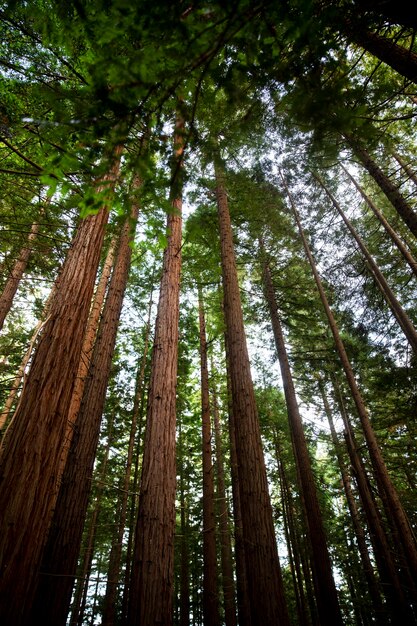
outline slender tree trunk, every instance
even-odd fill
[[[134,450],[140,401],[144,379],[148,348],[150,323],[152,304],[152,292],[148,308],[148,318],[145,337],[145,342],[141,365],[137,377],[134,404],[131,423],[124,480],[121,489],[122,498],[121,496],[119,521],[114,546],[111,553],[110,559],[108,580],[106,589],[102,621],[102,626],[113,626],[116,622],[116,611],[117,589],[119,582],[122,553],[123,537],[125,532],[131,475]]]
[[[108,429],[108,437],[103,460],[99,474],[97,484],[97,492],[92,510],[91,519],[89,520],[84,553],[80,564],[78,577],[71,612],[70,622],[71,626],[80,626],[84,621],[84,614],[86,603],[88,589],[88,585],[91,573],[98,520],[102,501],[104,482],[106,474],[109,455],[111,446],[113,443],[113,432],[115,413],[113,412],[109,418]]]
[[[323,383],[320,382],[319,387],[325,412],[329,423],[332,440],[338,463],[341,474],[342,484],[344,489],[351,518],[366,579],[375,615],[378,620],[378,624],[385,623],[381,597],[378,584],[369,554],[366,542],[365,534],[360,517],[352,491],[350,480],[344,460],[340,444],[335,428],[331,410],[325,391]]]
[[[398,190],[396,186],[374,161],[370,155],[354,138],[349,135],[345,134],[344,137],[353,150],[354,154],[358,157],[362,164],[386,196],[413,234],[417,237],[417,215]]]
[[[134,465],[133,480],[130,488],[132,493],[129,515],[129,520],[128,524],[129,532],[126,550],[126,558],[122,604],[122,610],[121,623],[125,624],[127,617],[129,590],[131,574],[131,568],[135,519],[138,499],[137,495],[139,480],[140,446],[141,440],[145,401],[145,378],[148,356],[151,328],[151,318],[153,303],[153,285],[152,287],[148,307],[148,316],[145,329],[144,344],[140,367],[138,371],[136,383],[134,402],[132,413],[132,422],[138,423],[138,432],[136,448],[136,459]]]
[[[214,470],[212,453],[211,416],[209,397],[209,383],[205,319],[202,296],[202,290],[200,287],[198,291],[199,317],[199,331],[201,390],[202,434],[203,494],[203,608],[205,626],[220,626],[219,603],[217,580],[217,565],[216,530],[214,504]]]
[[[186,494],[186,487],[188,491],[188,485],[186,481],[183,453],[183,445],[181,423],[179,425],[179,447],[181,451],[180,462],[180,504],[181,508],[180,515],[181,530],[180,547],[180,574],[179,613],[180,611],[179,622],[179,626],[189,626],[190,622],[190,561],[189,538],[188,509],[188,504]]]
[[[310,626],[311,622],[304,591],[303,580],[300,563],[298,542],[295,538],[295,533],[294,522],[292,513],[291,492],[282,458],[282,454],[279,443],[279,439],[278,428],[275,437],[275,444],[276,460],[278,468],[281,497],[283,504],[283,521],[290,566],[293,582],[298,618],[300,626]]]
[[[403,158],[395,151],[390,152],[402,169],[403,169],[407,176],[409,180],[411,180],[417,187],[417,174],[414,169],[411,168],[409,164],[405,162]]]
[[[168,217],[168,244],[165,251],[153,350],[147,416],[138,516],[135,534],[135,543],[129,599],[128,626],[152,626],[158,623],[168,626],[172,623],[174,586],[173,581],[173,553],[174,547],[176,468],[175,455],[176,404],[180,270],[181,266],[182,198],[181,184],[172,188],[171,200],[173,211]],[[178,115],[175,132],[175,153],[179,172],[182,160],[184,140],[184,122]]]
[[[382,591],[386,599],[389,613],[394,620],[396,616],[401,616],[405,623],[409,623],[409,608],[406,602],[393,552],[382,519],[381,514],[376,503],[371,485],[358,450],[358,446],[347,414],[344,405],[336,377],[332,374],[332,381],[345,428],[345,440],[363,509],[367,521],[375,559],[381,582]]]
[[[0,295],[0,331],[2,328],[6,317],[12,306],[14,297],[17,291],[20,282],[26,269],[29,258],[33,248],[33,243],[38,236],[40,225],[39,223],[33,223],[29,234],[27,243],[21,250],[11,270],[5,285],[3,291]]]
[[[410,319],[389,286],[384,276],[380,270],[357,232],[347,218],[340,205],[320,178],[316,174],[315,177],[327,194],[335,208],[353,237],[366,260],[368,266],[378,285],[380,290],[407,339],[417,356],[417,332]]]
[[[70,603],[75,573],[91,486],[91,479],[99,437],[101,421],[124,294],[130,268],[132,232],[129,218],[123,227],[117,256],[91,360],[89,372],[63,475],[55,510],[43,557],[41,574],[31,615],[34,623],[54,626],[65,625]],[[132,211],[132,218],[135,224],[139,210],[137,205]]]
[[[299,410],[283,334],[278,312],[275,293],[270,268],[265,255],[265,248],[260,240],[260,250],[264,257],[261,261],[262,265],[264,291],[269,310],[284,389],[289,423],[293,446],[294,454],[298,468],[298,475],[304,503],[304,509],[312,552],[313,583],[315,590],[318,611],[321,624],[331,626],[342,624],[342,620],[332,569],[323,522],[318,500],[316,488],[302,422]]]
[[[252,623],[268,625],[279,623],[283,626],[289,624],[276,541],[258,418],[244,328],[231,225],[224,176],[219,163],[216,163],[216,192],[220,231],[222,273],[223,279],[225,317],[227,329],[228,354],[235,425],[242,521],[250,606]]]
[[[417,262],[414,258],[411,253],[381,212],[379,210],[371,199],[357,182],[346,169],[342,164],[340,164],[343,170],[354,185],[379,221],[383,226],[394,244],[400,252],[416,277],[417,277]]]
[[[19,626],[26,622],[26,616],[31,606],[42,554],[55,504],[69,406],[80,357],[85,326],[87,321],[108,214],[104,206],[97,214],[86,218],[82,223],[67,257],[58,281],[48,320],[42,332],[27,380],[12,422],[3,441],[0,463],[0,508],[3,512],[0,537],[0,620],[3,626]],[[108,177],[112,182],[117,175],[116,168]]]
[[[396,524],[401,541],[408,558],[408,565],[413,576],[417,571],[417,551],[412,531],[408,519],[400,501],[398,494],[390,478],[364,403],[334,317],[330,307],[305,236],[301,226],[300,220],[291,196],[289,193],[290,199],[301,237],[313,274],[335,343],[336,348],[359,416],[379,489],[385,496],[390,507],[388,512]]]
[[[215,440],[218,508],[219,514],[222,580],[224,604],[224,612],[225,626],[237,626],[236,615],[235,594],[235,590],[233,574],[233,565],[231,541],[229,521],[229,510],[226,495],[224,463],[218,405],[217,400],[217,396],[214,386],[212,389],[212,406]]]

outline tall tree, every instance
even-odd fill
[[[164,256],[152,358],[140,492],[139,508],[135,534],[135,542],[129,600],[128,621],[129,626],[150,626],[159,622],[169,626],[172,622],[173,591],[173,552],[174,546],[176,473],[175,450],[176,400],[176,385],[178,342],[179,297],[181,257],[182,221],[182,195],[181,172],[184,144],[184,118],[178,113],[175,126],[174,139],[175,162],[171,198],[172,209],[167,219],[168,241]]]
[[[1,469],[0,502],[4,512],[0,544],[1,583],[0,588],[0,616],[5,626],[24,624],[31,605],[42,553],[56,500],[62,449],[65,437],[68,410],[82,347],[83,336],[88,314],[108,216],[108,207],[102,206],[96,215],[89,216],[81,224],[60,275],[47,322],[44,327],[18,407],[3,441],[0,463]],[[118,164],[108,176],[107,192],[114,183],[118,169]]]
[[[236,433],[236,445],[243,534],[251,618],[253,624],[261,623],[266,624],[279,623],[284,625],[289,623],[277,548],[263,452],[243,320],[230,217],[228,207],[225,177],[220,160],[216,157],[215,165],[216,175],[216,193],[220,234],[225,320],[227,329],[228,359],[230,374],[234,421]]]

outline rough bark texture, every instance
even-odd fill
[[[262,262],[264,290],[269,310],[284,389],[289,423],[295,459],[298,467],[298,475],[305,508],[305,514],[312,552],[313,583],[315,588],[317,606],[321,624],[331,626],[342,624],[342,619],[335,585],[332,573],[332,568],[313,474],[302,422],[298,407],[294,385],[288,359],[285,343],[278,312],[274,288],[270,268],[266,259],[262,241],[259,246],[264,255]]]
[[[374,277],[378,286],[392,313],[403,331],[415,354],[417,354],[417,332],[410,319],[389,286],[384,276],[375,262],[356,230],[347,218],[340,205],[326,186],[318,177],[316,177],[319,182],[327,194],[335,208],[355,240],[366,261],[370,271]]]
[[[220,626],[219,601],[217,583],[217,565],[216,530],[214,500],[214,469],[212,457],[211,432],[211,415],[209,397],[209,382],[205,320],[201,289],[199,289],[199,330],[201,397],[202,431],[202,455],[203,477],[203,613],[205,626]]]
[[[170,626],[173,618],[173,563],[175,516],[176,463],[175,458],[176,400],[180,272],[181,267],[182,201],[180,194],[175,194],[172,201],[173,211],[168,217],[168,243],[164,256],[151,368],[151,378],[149,387],[147,417],[141,480],[138,517],[135,534],[135,543],[129,599],[128,626],[153,626],[158,623]],[[177,160],[181,160],[183,145],[183,122],[178,119],[175,139]]]
[[[411,253],[381,212],[375,204],[362,188],[346,169],[342,165],[342,168],[351,181],[362,196],[365,201],[371,209],[388,234],[392,241],[408,264],[416,278],[417,276],[417,262],[414,258]]]
[[[289,622],[284,594],[276,541],[258,418],[244,328],[232,233],[224,177],[219,164],[216,164],[216,191],[220,231],[222,272],[224,293],[224,308],[227,331],[228,356],[236,437],[236,444],[243,533],[251,617],[253,624],[271,625],[277,623],[286,626]]]
[[[41,574],[32,613],[33,623],[55,626],[65,625],[69,608],[89,496],[91,489],[91,481],[106,393],[124,294],[130,267],[131,249],[131,225],[127,219],[120,238],[119,248],[94,347],[89,372],[64,471],[53,518],[42,560]],[[137,206],[131,218],[136,221],[138,210]]]
[[[386,196],[415,237],[417,237],[417,215],[398,190],[396,186],[375,162],[366,150],[354,139],[350,136],[345,134],[345,138],[355,154],[359,159],[365,168]]]
[[[22,248],[14,264],[0,297],[0,331],[2,328],[6,317],[13,303],[13,299],[15,295],[27,265],[32,249],[32,245],[37,237],[40,227],[39,223],[33,223],[28,238],[28,244]]]
[[[0,621],[3,626],[18,626],[25,623],[25,616],[31,603],[42,551],[46,538],[55,503],[63,443],[67,424],[67,416],[81,351],[84,331],[87,320],[108,214],[104,207],[98,214],[87,218],[82,223],[61,272],[47,322],[44,328],[13,420],[4,439],[0,464],[0,508],[3,512],[0,543]]]
[[[406,514],[403,508],[397,492],[390,478],[366,408],[361,395],[347,354],[334,317],[331,310],[311,253],[300,222],[298,214],[293,203],[292,205],[301,237],[307,255],[334,340],[335,344],[360,420],[380,493],[384,493],[389,505],[389,511],[387,511],[397,527],[398,533],[404,549],[412,577],[417,575],[417,549],[412,531]]]

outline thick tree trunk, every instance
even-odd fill
[[[207,350],[206,330],[201,287],[198,291],[199,317],[200,374],[201,380],[202,442],[203,490],[203,608],[204,626],[220,626],[219,603],[217,580],[216,528],[214,502],[214,471],[211,440],[211,415],[209,397],[209,384]]]
[[[343,24],[343,28],[350,41],[352,41],[377,58],[388,65],[402,76],[417,84],[417,55],[409,49],[399,45],[393,41],[374,32],[366,30],[353,21],[346,20]]]
[[[344,136],[356,156],[358,157],[362,164],[386,196],[415,237],[417,237],[417,215],[405,199],[398,190],[396,186],[375,162],[367,151],[354,138],[346,134]]]
[[[411,527],[396,490],[390,478],[364,403],[334,317],[330,307],[305,236],[301,226],[300,220],[291,196],[289,196],[307,257],[309,261],[334,340],[335,344],[360,420],[380,492],[384,493],[390,507],[389,512],[397,527],[404,551],[408,558],[408,565],[413,576],[417,576],[417,549]]]
[[[283,384],[294,454],[298,469],[298,475],[304,503],[304,509],[312,552],[312,559],[313,579],[320,622],[324,626],[334,626],[343,624],[336,590],[323,522],[318,500],[316,488],[302,422],[299,410],[283,334],[279,317],[272,277],[262,241],[260,241],[260,250],[263,256],[261,260],[264,291],[269,310]]]
[[[224,176],[219,164],[216,163],[216,192],[220,231],[222,272],[224,293],[224,303],[233,408],[236,436],[236,444],[243,533],[250,605],[252,624],[272,625],[276,623],[287,625],[289,621],[284,594],[276,541],[258,418],[244,328],[232,233]]]
[[[58,281],[48,320],[43,329],[26,383],[12,422],[3,441],[0,463],[0,508],[3,512],[0,543],[0,620],[3,626],[19,626],[25,623],[27,613],[31,605],[42,553],[55,504],[68,411],[80,357],[85,326],[87,321],[108,214],[104,206],[97,214],[86,218],[82,223],[67,257]],[[112,173],[108,179],[113,180],[117,173]]]
[[[355,240],[366,261],[370,271],[374,278],[383,296],[390,308],[392,313],[403,331],[415,354],[417,355],[417,332],[410,319],[389,286],[384,276],[375,262],[356,230],[347,218],[339,203],[336,200],[333,195],[319,177],[314,175],[326,193],[351,234]]]
[[[379,210],[375,204],[353,177],[341,163],[341,166],[343,170],[349,178],[373,212],[388,234],[394,244],[400,252],[416,277],[417,277],[417,262],[414,258],[411,253],[381,212]]]
[[[140,493],[138,517],[135,534],[135,543],[129,599],[128,626],[153,626],[158,623],[168,626],[172,623],[173,591],[173,560],[175,521],[176,462],[175,457],[176,400],[180,272],[181,264],[182,205],[181,188],[172,194],[173,211],[168,217],[168,245],[165,251],[152,359]],[[175,150],[177,162],[181,165],[184,141],[184,123],[178,116],[175,132]]]
[[[217,396],[215,389],[213,387],[212,392],[212,408],[214,427],[216,458],[217,492],[219,521],[221,556],[222,581],[224,605],[224,612],[225,626],[237,626],[236,616],[235,593],[231,539],[229,520],[229,509],[226,495],[224,462]]]
[[[2,328],[6,317],[12,306],[14,297],[16,293],[24,273],[31,253],[33,248],[33,243],[38,236],[40,225],[39,223],[33,223],[29,234],[27,244],[21,250],[11,270],[5,285],[3,291],[0,295],[0,331]]]
[[[132,237],[130,220],[126,220],[120,239],[119,248],[94,347],[83,397],[75,426],[58,496],[55,511],[43,556],[41,574],[32,613],[32,622],[53,626],[65,625],[70,603],[82,535],[91,487],[91,481],[106,393],[124,294],[129,272],[131,255],[132,250],[130,244]],[[132,211],[132,220],[136,222],[138,211],[137,205]]]

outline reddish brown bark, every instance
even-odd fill
[[[202,454],[203,476],[203,613],[205,626],[220,626],[219,603],[217,581],[216,529],[214,503],[214,471],[211,440],[211,415],[209,397],[209,382],[207,352],[207,344],[205,324],[205,318],[202,297],[202,291],[199,287],[199,336],[200,358],[201,401],[202,423]]]
[[[263,244],[260,240],[260,249],[263,254],[262,264],[264,291],[269,310],[283,384],[294,454],[298,469],[298,476],[304,504],[304,509],[312,552],[313,581],[318,611],[321,624],[331,626],[342,624],[342,620],[332,569],[316,488],[302,422],[299,410],[277,306],[275,293],[270,268],[266,258]]]
[[[21,249],[17,259],[15,261],[0,297],[0,331],[2,328],[6,317],[13,303],[13,299],[16,293],[25,270],[31,253],[33,248],[33,242],[36,240],[40,227],[39,223],[33,223],[29,234],[27,244]]]
[[[181,266],[182,206],[181,190],[177,185],[172,197],[173,212],[168,216],[168,243],[164,256],[152,359],[140,493],[138,517],[135,534],[135,543],[129,599],[128,626],[153,626],[158,623],[168,626],[172,623],[173,587],[173,561],[175,518],[176,463],[175,456],[176,400],[180,271]],[[177,163],[181,163],[184,139],[184,125],[182,119],[178,118],[175,131],[175,150]]]
[[[232,232],[225,185],[225,179],[220,164],[216,162],[216,192],[220,232],[222,273],[224,294],[224,308],[227,331],[228,357],[236,438],[236,443],[242,522],[251,617],[253,624],[289,624],[276,541],[258,418],[245,335]]]
[[[82,223],[61,272],[47,322],[43,330],[12,425],[4,439],[0,463],[1,467],[0,507],[3,512],[0,545],[0,620],[4,626],[18,626],[25,623],[25,615],[30,608],[41,557],[56,499],[56,489],[66,428],[68,411],[82,347],[84,331],[87,320],[108,214],[107,208],[102,208],[97,215],[86,218]]]
[[[43,556],[41,574],[31,615],[33,623],[55,626],[65,625],[69,608],[89,496],[91,489],[91,481],[106,393],[124,294],[129,272],[131,254],[132,250],[130,244],[132,236],[130,220],[127,220],[121,234],[118,252],[94,347],[88,376],[64,471],[53,518]],[[132,220],[136,222],[138,211],[137,205],[132,211]]]

